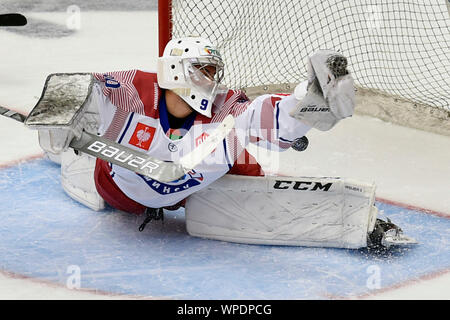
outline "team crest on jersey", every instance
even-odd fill
[[[145,150],[149,150],[151,144],[155,134],[156,128],[146,125],[142,123],[138,122],[134,131],[134,132],[129,141],[129,145],[130,144]]]
[[[178,149],[176,145],[174,143],[170,142],[168,145],[168,148],[170,152],[174,152],[178,151]]]

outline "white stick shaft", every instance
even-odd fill
[[[214,132],[209,136],[198,146],[191,152],[181,158],[179,163],[185,168],[193,169],[209,155],[223,140],[227,136],[234,126],[235,121],[233,115],[228,115]]]

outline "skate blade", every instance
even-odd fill
[[[381,242],[382,245],[387,248],[395,246],[401,246],[403,247],[414,246],[418,244],[417,240],[411,237],[406,236],[401,234],[399,235],[393,235],[385,234]]]

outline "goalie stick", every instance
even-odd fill
[[[192,151],[181,158],[179,163],[163,161],[148,155],[99,136],[94,135],[87,132],[83,132],[80,138],[72,140],[69,146],[74,149],[80,151],[135,172],[151,178],[161,182],[170,182],[179,179],[196,166],[217,147],[228,134],[234,126],[234,119],[232,115],[228,115],[214,132],[207,137],[201,144]],[[24,115],[4,107],[0,106],[0,115],[11,118],[17,121],[24,123],[27,117]]]
[[[17,13],[9,13],[7,14],[0,14],[0,27],[20,26],[24,26],[28,23],[26,17],[21,14]]]

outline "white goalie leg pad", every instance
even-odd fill
[[[45,152],[44,154],[44,158],[56,164],[62,165],[61,164],[61,154],[54,154],[49,152]]]
[[[378,210],[374,207],[375,185],[336,178],[285,177],[276,176],[254,177],[232,175],[228,174],[202,190],[191,195],[187,200],[185,208],[187,230],[190,235],[212,239],[251,244],[285,245],[323,247],[358,248],[367,246],[367,234],[373,230]]]
[[[95,186],[94,173],[96,160],[97,159],[87,154],[83,154],[77,155],[74,150],[70,149],[61,153],[61,183],[64,190],[71,198],[96,211],[101,210],[105,208],[105,202],[101,196],[98,193]]]

